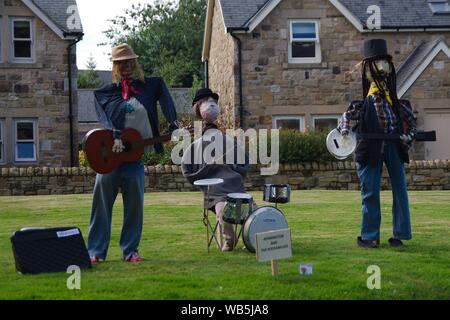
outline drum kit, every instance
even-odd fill
[[[240,226],[240,230],[235,240],[235,245],[241,236],[241,233],[246,248],[252,253],[256,252],[256,234],[265,232],[281,230],[288,228],[288,224],[284,215],[278,208],[270,206],[257,207],[252,196],[246,193],[231,193],[227,195],[227,203],[224,208],[223,220],[231,224],[235,225],[235,236],[238,226]],[[290,202],[291,187],[287,184],[267,184],[264,186],[263,201],[271,203],[286,203]],[[208,251],[214,238],[219,248],[221,243],[216,236],[216,232],[219,227],[217,222],[214,228],[208,219],[209,210],[205,205],[204,210],[204,217],[203,221],[207,229],[207,239]],[[211,186],[217,185],[223,183],[223,179],[207,179],[194,182],[194,185],[201,187],[206,188],[206,199],[208,199]],[[209,231],[213,232],[210,237]]]
[[[244,193],[235,193],[227,195],[227,203],[225,207],[223,219],[227,222],[236,226],[235,232],[238,226],[242,226],[235,242],[237,242],[242,234],[244,245],[252,253],[256,252],[256,234],[271,231],[275,231],[289,228],[284,214],[278,208],[269,206],[258,207],[254,204],[252,195]],[[288,203],[290,200],[290,193],[291,189],[289,185],[282,185],[266,184],[264,190],[263,201],[271,203]]]

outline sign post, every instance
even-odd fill
[[[291,235],[290,228],[281,230],[259,233],[256,234],[256,249],[257,261],[262,262],[271,261],[272,273],[273,276],[277,276],[279,274],[278,265],[278,260],[290,258],[292,256]]]

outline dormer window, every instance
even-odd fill
[[[428,0],[428,3],[430,7],[433,14],[450,14],[450,6],[447,0]]]

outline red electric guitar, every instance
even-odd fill
[[[114,142],[112,131],[105,129],[94,129],[88,132],[85,137],[83,143],[83,148],[90,166],[96,173],[103,174],[110,173],[121,165],[127,162],[132,162],[140,160],[144,154],[144,148],[147,146],[171,141],[171,134],[164,135],[148,139],[143,139],[137,130],[131,128],[122,129],[121,138],[125,148],[124,152],[119,153],[112,152],[112,149]],[[188,128],[189,132],[193,132],[193,128]]]

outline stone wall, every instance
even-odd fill
[[[26,166],[70,166],[69,104],[68,77],[68,53],[67,49],[70,42],[61,39],[41,20],[19,0],[0,1],[2,20],[2,57],[0,64],[0,119],[4,125],[5,161],[7,166],[22,165],[14,162],[14,121],[20,119],[31,119],[36,121],[37,132],[36,136],[38,140],[36,144],[38,162],[22,164]],[[35,63],[10,63],[10,17],[28,17],[33,19]],[[73,117],[74,151],[77,149],[77,95],[75,89],[74,93]],[[76,89],[76,63],[75,58],[76,48],[74,47],[72,53],[73,88]],[[74,160],[76,165],[78,164],[77,152],[74,152]]]
[[[30,167],[28,168],[1,168],[0,173],[0,196],[70,194],[92,193],[95,180],[95,173],[89,168],[66,168]],[[303,163],[282,165],[278,176],[262,177],[258,168],[252,168],[246,180],[246,188],[250,191],[262,190],[264,183],[289,183],[294,190],[315,189],[346,190],[359,190],[359,182],[356,172],[356,164],[349,162],[335,162],[326,164],[312,163]],[[409,190],[450,190],[450,160],[438,161],[414,161],[406,166],[407,174],[407,181]],[[162,192],[193,191],[197,190],[183,177],[179,166],[151,166],[145,168],[146,175],[145,180],[145,192]],[[389,178],[385,169],[382,180],[382,186],[384,190],[389,188]]]
[[[238,72],[236,68],[237,58],[237,51],[232,37],[224,31],[224,21],[221,13],[220,6],[215,4],[212,25],[212,35],[210,49],[210,58],[208,62],[209,68],[209,86],[213,91],[218,93],[220,97],[220,105],[222,109],[222,115],[229,119],[221,119],[225,127],[230,127],[230,122],[234,119],[238,121],[235,117],[235,112],[234,108],[240,103],[237,94],[236,87],[238,79]]]

